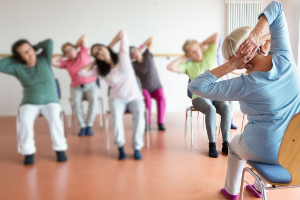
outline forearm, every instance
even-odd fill
[[[8,74],[12,74],[14,73],[13,66],[13,65],[17,63],[14,59],[14,58],[10,56],[11,57],[7,57],[0,59],[0,72],[6,73]]]
[[[75,45],[78,49],[80,46],[83,46],[87,48],[88,47],[88,43],[87,38],[85,35],[82,35],[78,40]]]
[[[262,36],[264,32],[268,26],[268,22],[265,16],[263,15],[262,15],[259,20],[258,22],[252,31],[253,33],[254,31],[257,35]],[[264,35],[267,37],[268,37],[267,35],[269,34]]]
[[[229,62],[227,62],[222,65],[212,70],[210,70],[210,73],[219,79],[220,78],[225,75],[232,72],[234,69],[230,66]]]
[[[60,59],[61,61],[64,57],[64,55],[58,55],[60,56],[56,56],[52,58],[52,63],[51,61],[52,66],[56,67],[57,68],[61,68]]]
[[[216,43],[214,44],[218,45],[219,35],[218,33],[214,33],[213,35],[209,36],[206,40],[202,41],[201,45],[202,44],[204,46],[208,45],[212,43]]]
[[[121,35],[122,31],[120,31],[114,38],[110,43],[108,46],[111,50],[115,45],[115,44],[121,40]]]
[[[180,71],[178,67],[179,65],[187,60],[187,57],[186,56],[182,56],[178,58],[171,62],[167,67],[168,70],[173,72],[180,73]]]
[[[147,47],[148,49],[149,50],[150,50],[152,46],[153,38],[152,37],[148,38],[142,45],[141,44],[139,48],[142,50],[142,48]]]

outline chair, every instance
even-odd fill
[[[73,102],[72,98],[69,98],[70,107],[68,108],[70,108],[69,112],[70,112],[69,116],[68,121],[69,128],[71,128],[71,124],[74,124],[75,119],[74,112],[75,114],[74,104],[74,100]],[[103,98],[99,96],[98,98],[99,104],[99,109],[100,109],[99,114],[100,118],[99,116],[99,126],[102,127],[103,125],[103,109],[104,111],[103,104]],[[99,78],[97,78],[96,83],[98,87],[99,89],[100,87],[100,83]],[[87,99],[84,95],[82,101],[87,101]],[[71,119],[72,117],[72,121]]]
[[[262,199],[267,200],[266,190],[270,190],[288,188],[300,187],[300,153],[299,155],[300,147],[300,112],[291,119],[283,137],[280,147],[278,155],[278,161],[280,165],[272,165],[251,161],[247,161],[247,163],[250,167],[244,167],[241,183],[240,195],[239,199],[242,200],[244,191],[244,182],[248,183],[245,179],[245,172],[249,172],[260,184],[262,188]],[[271,187],[267,187],[262,180],[273,186]]]
[[[109,140],[109,129],[108,114],[110,114],[110,112],[108,111],[106,111],[105,120],[105,125],[106,129],[105,127],[106,133],[106,145],[108,151],[110,149]],[[146,129],[146,145],[148,149],[150,146],[150,140],[149,133],[149,129]],[[148,122],[148,111],[146,107],[145,109],[145,115],[146,125]],[[138,85],[139,89],[142,90],[142,87],[139,79],[136,76],[136,78]],[[130,113],[127,109],[124,114],[130,114]],[[110,93],[110,86],[108,89],[108,97]]]
[[[17,138],[17,143],[18,153],[21,153],[20,148],[19,142],[20,132],[19,133],[20,129],[20,125],[19,112],[16,118],[16,122]],[[66,138],[66,133],[65,116],[65,112],[62,110],[60,114],[60,116],[63,126],[64,130],[64,134]],[[61,98],[61,91],[60,84],[58,80],[59,79],[55,79],[56,84],[57,88],[58,96],[60,100]],[[39,117],[43,117],[41,113],[39,116]]]

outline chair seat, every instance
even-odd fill
[[[275,165],[267,164],[251,161],[247,161],[253,168],[267,180],[270,182],[281,184],[286,184],[290,182],[291,180],[291,176],[289,172],[286,169],[279,165]]]

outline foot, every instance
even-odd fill
[[[231,123],[231,129],[235,129],[235,130],[239,128],[235,125],[236,124]]]
[[[228,151],[229,143],[228,141],[223,141],[222,146],[222,153],[226,155],[228,155]]]
[[[214,142],[210,143],[209,144],[209,157],[216,158],[218,157],[218,153],[216,149],[216,143]]]
[[[118,159],[120,160],[124,160],[126,158],[126,154],[123,147],[121,147],[117,150],[119,150],[119,155]]]
[[[56,151],[57,158],[57,162],[66,162],[67,160],[67,158],[65,154],[65,151]]]
[[[159,123],[158,124],[158,130],[161,131],[165,131],[166,130],[163,124]]]
[[[137,160],[141,160],[142,158],[142,156],[139,150],[135,150],[134,153],[134,158]]]
[[[24,164],[25,165],[30,165],[34,164],[34,154],[30,154],[32,155],[25,155]]]
[[[257,198],[262,198],[262,192],[259,191],[255,189],[254,185],[250,185],[252,186],[248,185],[247,184],[246,189],[252,192],[253,196],[255,196]]]
[[[238,200],[238,195],[232,195],[227,192],[225,188],[222,188],[221,191],[221,193],[227,197],[228,199],[233,200]]]
[[[145,131],[150,131],[150,126],[151,125],[147,124],[145,126]]]
[[[86,132],[86,128],[81,128],[80,133],[79,131],[78,136],[85,136]]]
[[[87,127],[86,130],[86,135],[89,136],[93,136],[92,127]]]

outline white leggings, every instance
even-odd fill
[[[240,189],[242,173],[245,163],[245,161],[249,160],[263,163],[272,164],[278,164],[277,160],[267,160],[253,154],[249,151],[246,148],[242,138],[242,134],[237,134],[233,139],[230,145],[228,153],[228,163],[226,179],[225,184],[225,188],[228,193],[232,195],[236,195],[239,193]],[[257,190],[261,191],[261,189],[260,184],[256,181],[255,180],[254,185]],[[263,184],[267,185],[266,183]]]
[[[61,110],[61,106],[57,103],[51,103],[43,105],[38,105],[26,104],[21,106],[19,110],[19,117],[18,146],[19,151],[22,155],[26,155],[35,154],[36,150],[34,138],[34,121],[40,114],[45,117],[48,122],[50,130],[51,139],[53,144],[52,147],[54,151],[64,151],[67,149],[67,145],[62,122],[60,118]]]

